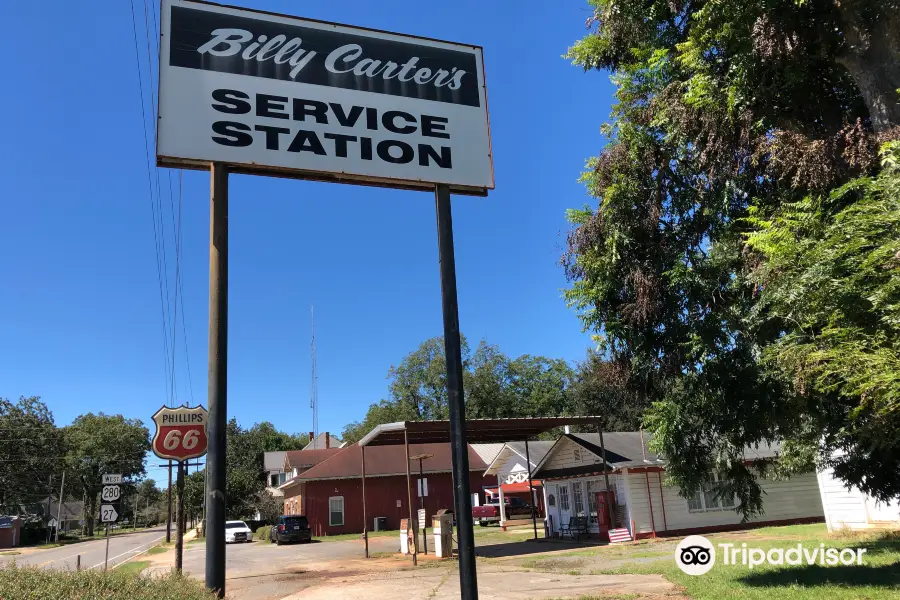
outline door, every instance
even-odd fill
[[[546,490],[547,492],[547,502],[546,513],[549,519],[550,534],[551,536],[556,535],[559,530],[558,490],[557,485],[548,485]]]
[[[562,524],[568,525],[570,519],[574,514],[572,506],[572,501],[570,485],[568,484],[560,484],[558,487],[558,496],[557,501],[559,513],[559,523]]]
[[[595,493],[595,501],[597,512],[597,522],[599,533],[601,538],[608,537],[608,531],[610,527],[610,523],[609,510],[607,506],[607,495],[605,491]]]

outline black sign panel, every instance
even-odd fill
[[[475,54],[438,47],[426,41],[411,43],[251,18],[174,6],[171,10],[170,65],[180,67],[288,81],[477,107],[481,105]]]

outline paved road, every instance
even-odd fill
[[[14,560],[18,564],[24,564],[56,569],[75,570],[77,555],[81,556],[82,569],[103,568],[106,546],[106,539],[76,543],[55,548],[30,552],[17,556],[0,557],[2,565]],[[165,529],[161,528],[132,534],[122,534],[111,536],[109,542],[109,568],[119,565],[165,538]]]
[[[309,544],[289,544],[280,546],[258,542],[226,545],[226,588],[229,593],[228,597],[243,600],[269,600],[284,597],[318,583],[327,572],[333,575],[335,571],[355,559],[363,559],[363,546],[361,541],[316,542]],[[185,549],[183,568],[186,574],[202,580],[205,576],[205,548],[203,543],[188,543]],[[372,537],[370,541],[370,552],[397,552],[399,548],[399,538]],[[168,570],[168,566],[159,567],[161,572]]]

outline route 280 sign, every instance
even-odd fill
[[[156,430],[152,443],[153,452],[160,458],[181,461],[206,455],[208,443],[207,432],[208,411],[202,406],[190,408],[185,406],[179,407],[169,407],[163,406],[152,417],[156,425]]]

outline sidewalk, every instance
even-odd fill
[[[677,592],[674,585],[658,575],[563,575],[515,570],[503,570],[479,565],[478,576],[479,598],[483,600],[516,600],[562,598],[578,598],[584,596],[604,596],[614,594],[639,595],[643,598],[670,597]],[[392,600],[401,596],[405,600],[455,600],[460,597],[459,576],[455,569],[427,568],[423,569],[384,573],[376,578],[369,575],[329,581],[288,597],[283,600],[330,600],[338,597],[344,600]]]

